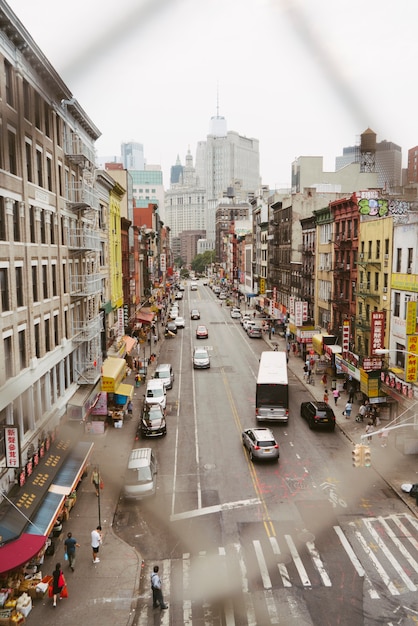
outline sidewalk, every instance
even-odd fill
[[[52,608],[52,600],[47,597],[33,600],[33,608],[27,619],[28,624],[38,624],[68,626],[80,625],[99,626],[110,623],[114,626],[130,626],[134,621],[136,604],[140,589],[143,562],[140,554],[117,536],[113,530],[113,520],[123,481],[128,457],[131,450],[135,445],[135,434],[145,386],[135,387],[133,372],[124,382],[134,385],[134,418],[126,422],[121,429],[108,428],[103,435],[89,435],[83,433],[80,439],[94,442],[89,474],[81,483],[77,491],[77,502],[70,514],[70,519],[64,523],[61,535],[55,539],[55,554],[45,558],[42,575],[51,575],[56,563],[60,561],[68,586],[69,597],[59,602],[56,608]],[[64,541],[69,530],[80,545],[76,553],[75,572],[71,571],[64,557]],[[93,564],[90,533],[99,523],[99,505],[103,539],[99,552],[100,564]],[[91,480],[91,467],[98,464],[104,487],[97,499]],[[156,364],[156,360],[148,368],[148,378],[152,377]],[[157,354],[160,346],[160,342],[152,348]]]
[[[381,477],[405,503],[413,514],[418,518],[418,508],[415,498],[411,497],[400,488],[403,483],[418,483],[418,467],[416,455],[405,455],[398,451],[394,445],[395,436],[390,433],[387,439],[387,446],[383,448],[380,439],[377,435],[373,436],[371,445],[372,465]],[[344,392],[338,401],[338,405],[334,407],[334,401],[329,389],[329,404],[334,409],[337,425],[341,432],[354,444],[367,443],[361,436],[365,434],[365,429],[367,422],[359,423],[355,421],[360,405],[358,400],[354,401],[351,417],[347,419],[341,414],[349,395]],[[303,370],[304,362],[299,356],[294,356],[291,352],[288,365],[289,369],[310,392],[314,399],[323,401],[324,386],[321,382],[321,375],[315,375],[315,385],[309,384],[304,380],[304,374]],[[264,340],[271,349],[277,344],[279,350],[286,350],[286,340],[277,334],[269,340],[268,334],[263,334]],[[343,461],[351,464],[351,456]],[[382,422],[382,428],[386,422]]]

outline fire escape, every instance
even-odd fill
[[[79,169],[79,179],[66,181],[66,205],[74,214],[68,230],[68,247],[72,260],[70,267],[70,295],[74,305],[71,312],[72,340],[76,347],[74,354],[74,363],[78,384],[95,384],[99,379],[101,374],[102,358],[100,337],[103,325],[103,314],[100,310],[102,283],[100,268],[99,199],[94,187],[94,152],[77,133],[67,129],[64,138],[64,148],[67,159]]]

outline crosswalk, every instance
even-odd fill
[[[160,612],[158,623],[162,625],[176,623],[188,625],[197,624],[208,626],[233,626],[283,623],[283,610],[287,611],[296,623],[303,606],[298,606],[299,589],[332,588],[338,582],[338,573],[335,569],[335,562],[343,563],[345,569],[351,568],[354,576],[362,578],[364,592],[373,600],[418,591],[418,520],[408,514],[393,514],[387,516],[362,518],[332,527],[327,531],[333,536],[316,538],[308,532],[288,532],[276,537],[251,538],[243,544],[238,542],[219,547],[213,555],[203,552],[195,554],[186,553],[176,559],[164,559],[160,565],[165,600],[169,603],[169,610]],[[153,622],[152,598],[148,583],[154,563],[145,564],[143,595],[139,607],[136,624],[142,626]],[[310,623],[305,614],[303,623]]]

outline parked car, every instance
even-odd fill
[[[268,460],[278,460],[280,455],[279,446],[272,432],[269,428],[251,428],[243,431],[242,436],[242,442],[248,453],[251,460],[257,459]]]
[[[199,325],[196,330],[196,338],[199,339],[207,339],[208,337],[208,332],[207,327],[203,325]]]
[[[151,448],[140,448],[132,450],[129,457],[127,470],[125,474],[125,481],[123,491],[124,497],[130,499],[141,499],[148,496],[154,495],[156,490],[156,483],[157,463],[153,452]]]
[[[244,328],[244,323],[249,320],[251,319],[250,315],[245,313],[245,314],[242,315],[240,321],[241,324]]]
[[[195,309],[194,308],[191,312],[191,318],[192,320],[196,320],[200,319],[200,314],[199,310]]]
[[[174,378],[175,378],[173,369],[171,363],[164,363],[157,365],[153,378],[163,381],[165,389],[168,390],[172,388],[174,382]]]
[[[166,325],[166,332],[169,333],[177,334],[177,327],[174,321],[169,321]]]
[[[202,284],[205,286],[209,285],[208,284],[208,280],[207,279],[203,279]]]
[[[185,321],[184,317],[179,316],[175,318],[174,322],[177,328],[184,328],[185,326]]]
[[[307,420],[310,429],[317,427],[327,427],[331,430],[334,430],[336,421],[333,409],[326,402],[313,401],[301,402],[300,413],[301,417]]]
[[[226,300],[227,298],[227,293],[225,292],[220,292],[218,296],[220,300]]]
[[[177,316],[178,318],[179,312],[179,310],[176,306],[175,308],[171,308],[169,311],[168,317],[172,320],[174,320]]]
[[[178,290],[175,296],[175,300],[181,300],[183,299],[183,295],[182,291]]]
[[[163,409],[158,405],[152,405],[150,406],[144,405],[140,423],[137,430],[136,440],[138,439],[140,434],[141,438],[165,436],[167,432],[166,425],[166,421]]]
[[[210,368],[210,358],[208,352],[205,348],[195,347],[193,353],[193,365],[194,369]]]
[[[248,327],[251,325],[253,325],[253,327],[256,323],[253,318],[248,318],[243,321],[243,327],[246,332],[248,331]]]
[[[185,288],[183,284],[179,284],[178,289],[179,291],[184,292],[185,290]]]
[[[240,319],[241,317],[241,313],[239,309],[237,308],[232,308],[230,312],[230,314],[231,318],[236,319]]]
[[[149,405],[154,404],[159,404],[162,409],[166,410],[166,391],[163,380],[154,379],[150,379],[147,384],[145,396],[145,404]]]
[[[261,338],[262,336],[262,327],[256,323],[249,323],[246,330],[249,337],[254,338]]]

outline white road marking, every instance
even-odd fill
[[[368,545],[365,539],[359,531],[355,531],[355,534],[359,542],[362,546],[364,550],[369,557],[372,561],[377,571],[386,585],[388,589],[392,595],[400,595],[398,590],[390,579],[386,572],[375,555],[372,549]],[[353,525],[355,523],[350,523]]]
[[[271,589],[272,585],[268,570],[267,564],[266,564],[262,550],[260,541],[256,540],[253,540],[253,543],[260,571],[262,577],[263,585],[265,589]]]
[[[319,554],[313,542],[307,541],[306,545],[310,553],[316,567],[322,580],[324,585],[329,587],[333,585],[332,584],[323,564]]]
[[[234,543],[234,547],[236,551],[238,557],[239,565],[241,573],[242,589],[246,611],[248,626],[257,626],[257,622],[253,603],[251,594],[249,592],[247,574],[246,566],[243,558],[241,548],[241,544],[237,543]]]
[[[387,559],[391,564],[405,584],[411,591],[416,591],[417,587],[406,574],[398,562],[389,549],[383,541],[378,533],[373,526],[372,522],[366,519],[363,519],[363,522],[366,527],[376,543]]]
[[[224,602],[224,606],[225,626],[235,626],[235,622],[233,604],[232,600],[228,597]],[[226,564],[226,552],[224,547],[219,547],[218,550],[219,555],[222,557],[220,561],[222,570],[222,574],[225,580],[227,579]]]
[[[417,551],[418,551],[418,541],[412,536],[408,530],[400,520],[398,516],[394,515],[393,515],[389,518],[392,519],[405,536]],[[407,519],[412,522],[412,520],[410,516],[406,515]]]
[[[384,527],[387,534],[391,539],[393,543],[397,546],[398,549],[403,555],[408,562],[411,567],[418,573],[418,563],[406,549],[402,542],[398,538],[390,527],[389,525],[383,517],[378,517],[380,524]]]
[[[192,606],[191,599],[188,598],[188,595],[190,587],[190,554],[186,552],[183,556],[182,569],[183,567],[183,588],[184,592],[183,607],[183,625],[192,624]]]
[[[164,559],[162,566],[162,587],[164,602],[170,606],[169,598],[170,596],[171,566],[171,562],[170,559]],[[170,620],[170,614],[169,609],[160,612],[162,613],[160,622],[161,626],[169,626]]]
[[[303,585],[306,586],[311,586],[311,582],[305,569],[292,538],[290,535],[285,535],[284,537],[288,545],[292,557],[298,572]]]
[[[290,577],[288,571],[286,567],[283,563],[278,563],[278,567],[279,571],[284,587],[291,587],[292,585],[290,581]],[[273,551],[274,555],[280,556],[281,554],[279,546],[277,541],[275,537],[270,537],[270,541]]]
[[[174,521],[196,517],[203,515],[206,515],[222,511],[251,506],[259,505],[261,502],[259,498],[252,498],[250,499],[215,505],[208,507],[200,508],[176,514],[172,514],[170,517],[170,521]]]

